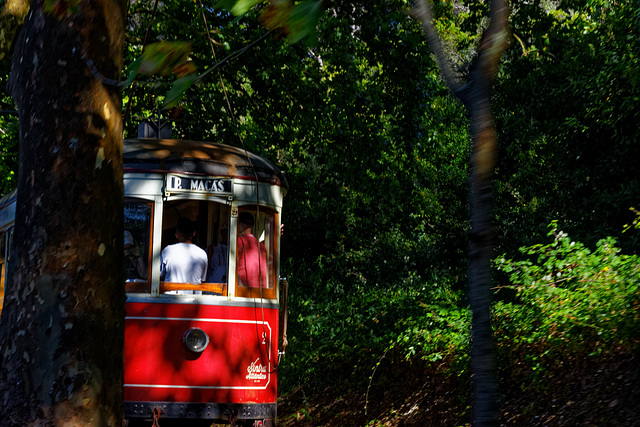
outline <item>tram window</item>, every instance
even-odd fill
[[[151,241],[152,209],[152,204],[148,202],[126,201],[124,211],[124,243],[125,265],[125,273],[127,284],[127,291],[132,292],[149,292],[150,245]]]
[[[0,315],[3,308],[5,289],[6,283],[7,266],[10,261],[11,263],[11,251],[13,236],[13,227],[7,230],[0,233]]]
[[[236,262],[237,270],[238,296],[259,296],[259,292],[252,292],[250,288],[258,288],[274,290],[276,270],[276,218],[275,213],[262,207],[258,210],[254,207],[241,210],[238,217],[237,258]],[[262,296],[271,297],[271,293]]]
[[[195,224],[195,233],[192,242],[206,253],[207,263],[206,280],[201,283],[197,273],[188,283],[171,283],[167,280],[161,284],[161,291],[165,293],[227,295],[228,245],[228,227],[230,211],[228,204],[211,201],[197,200],[175,200],[164,203],[162,234],[162,245],[163,251],[167,246],[177,243],[176,228],[180,219],[185,217]],[[194,254],[195,259],[201,255]],[[195,268],[199,270],[197,263]]]

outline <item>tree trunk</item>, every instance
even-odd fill
[[[492,177],[496,163],[497,141],[491,108],[491,92],[493,79],[497,72],[502,54],[509,44],[509,13],[507,0],[491,0],[490,23],[479,44],[474,68],[470,74],[469,81],[463,85],[460,78],[451,70],[433,22],[430,0],[419,0],[412,15],[421,22],[430,46],[434,52],[443,77],[452,92],[465,106],[469,115],[472,144],[470,167],[470,230],[468,295],[472,314],[472,332],[471,355],[473,378],[473,394],[474,400],[472,425],[477,426],[493,426],[498,424],[497,385],[497,370],[491,323],[491,263],[493,238],[492,217]]]
[[[111,0],[75,1],[59,2],[34,0],[13,52],[10,88],[20,114],[20,170],[12,262],[0,327],[0,425],[52,425],[111,426],[122,425],[122,398],[124,297],[122,263],[123,234],[122,136],[120,91],[108,78],[119,79],[124,38],[123,1]]]
[[[491,281],[491,267],[492,247],[494,234],[492,224],[492,176],[496,160],[497,144],[490,103],[490,81],[480,84],[476,84],[466,99],[470,118],[473,147],[471,158],[470,191],[469,275],[468,282],[468,293],[472,317],[471,361],[472,365],[474,402],[472,425],[477,426],[498,426],[497,381],[497,369],[491,322],[491,304],[492,300]]]

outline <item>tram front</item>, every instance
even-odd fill
[[[127,300],[126,304],[124,397],[126,418],[133,423],[153,418],[180,419],[201,420],[209,426],[213,420],[260,425],[275,423],[276,407],[279,323],[279,257],[282,202],[288,188],[281,171],[263,158],[237,148],[220,144],[173,140],[125,140],[124,157],[125,228],[124,233]]]

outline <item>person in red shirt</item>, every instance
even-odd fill
[[[248,212],[241,212],[239,215],[237,254],[237,268],[239,284],[240,286],[256,288],[261,287],[268,288],[267,275],[267,251],[265,245],[259,241],[252,233],[252,229],[254,225],[254,219],[252,214]]]

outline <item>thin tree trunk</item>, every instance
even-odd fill
[[[471,352],[474,402],[472,424],[478,426],[492,426],[498,424],[497,385],[497,370],[491,323],[491,265],[493,230],[491,223],[492,215],[492,201],[491,184],[496,162],[497,142],[491,107],[491,91],[493,79],[498,69],[501,55],[509,44],[508,6],[505,0],[492,0],[490,23],[479,44],[475,67],[465,85],[451,69],[434,26],[431,7],[427,0],[419,0],[412,15],[422,23],[429,44],[435,55],[444,79],[453,94],[464,103],[469,115],[472,143],[470,182],[470,231],[468,295],[472,312],[472,344]]]
[[[75,2],[45,2],[55,10],[43,12],[43,0],[34,0],[13,52],[10,87],[20,115],[20,165],[12,269],[6,291],[5,306],[0,325],[0,425],[38,425],[122,426],[122,364],[124,297],[122,267],[122,131],[119,88],[109,84],[101,76],[118,80],[121,67],[124,37],[123,2],[114,0],[81,1],[76,8],[67,8]]]
[[[471,102],[468,107],[470,117],[473,146],[471,162],[469,260],[468,293],[472,316],[471,363],[472,361],[474,403],[472,425],[477,426],[494,426],[498,424],[497,385],[497,370],[491,323],[491,262],[493,238],[491,177],[495,166],[496,140],[495,130],[493,126],[489,91],[487,87],[478,88],[477,92],[469,95]]]

